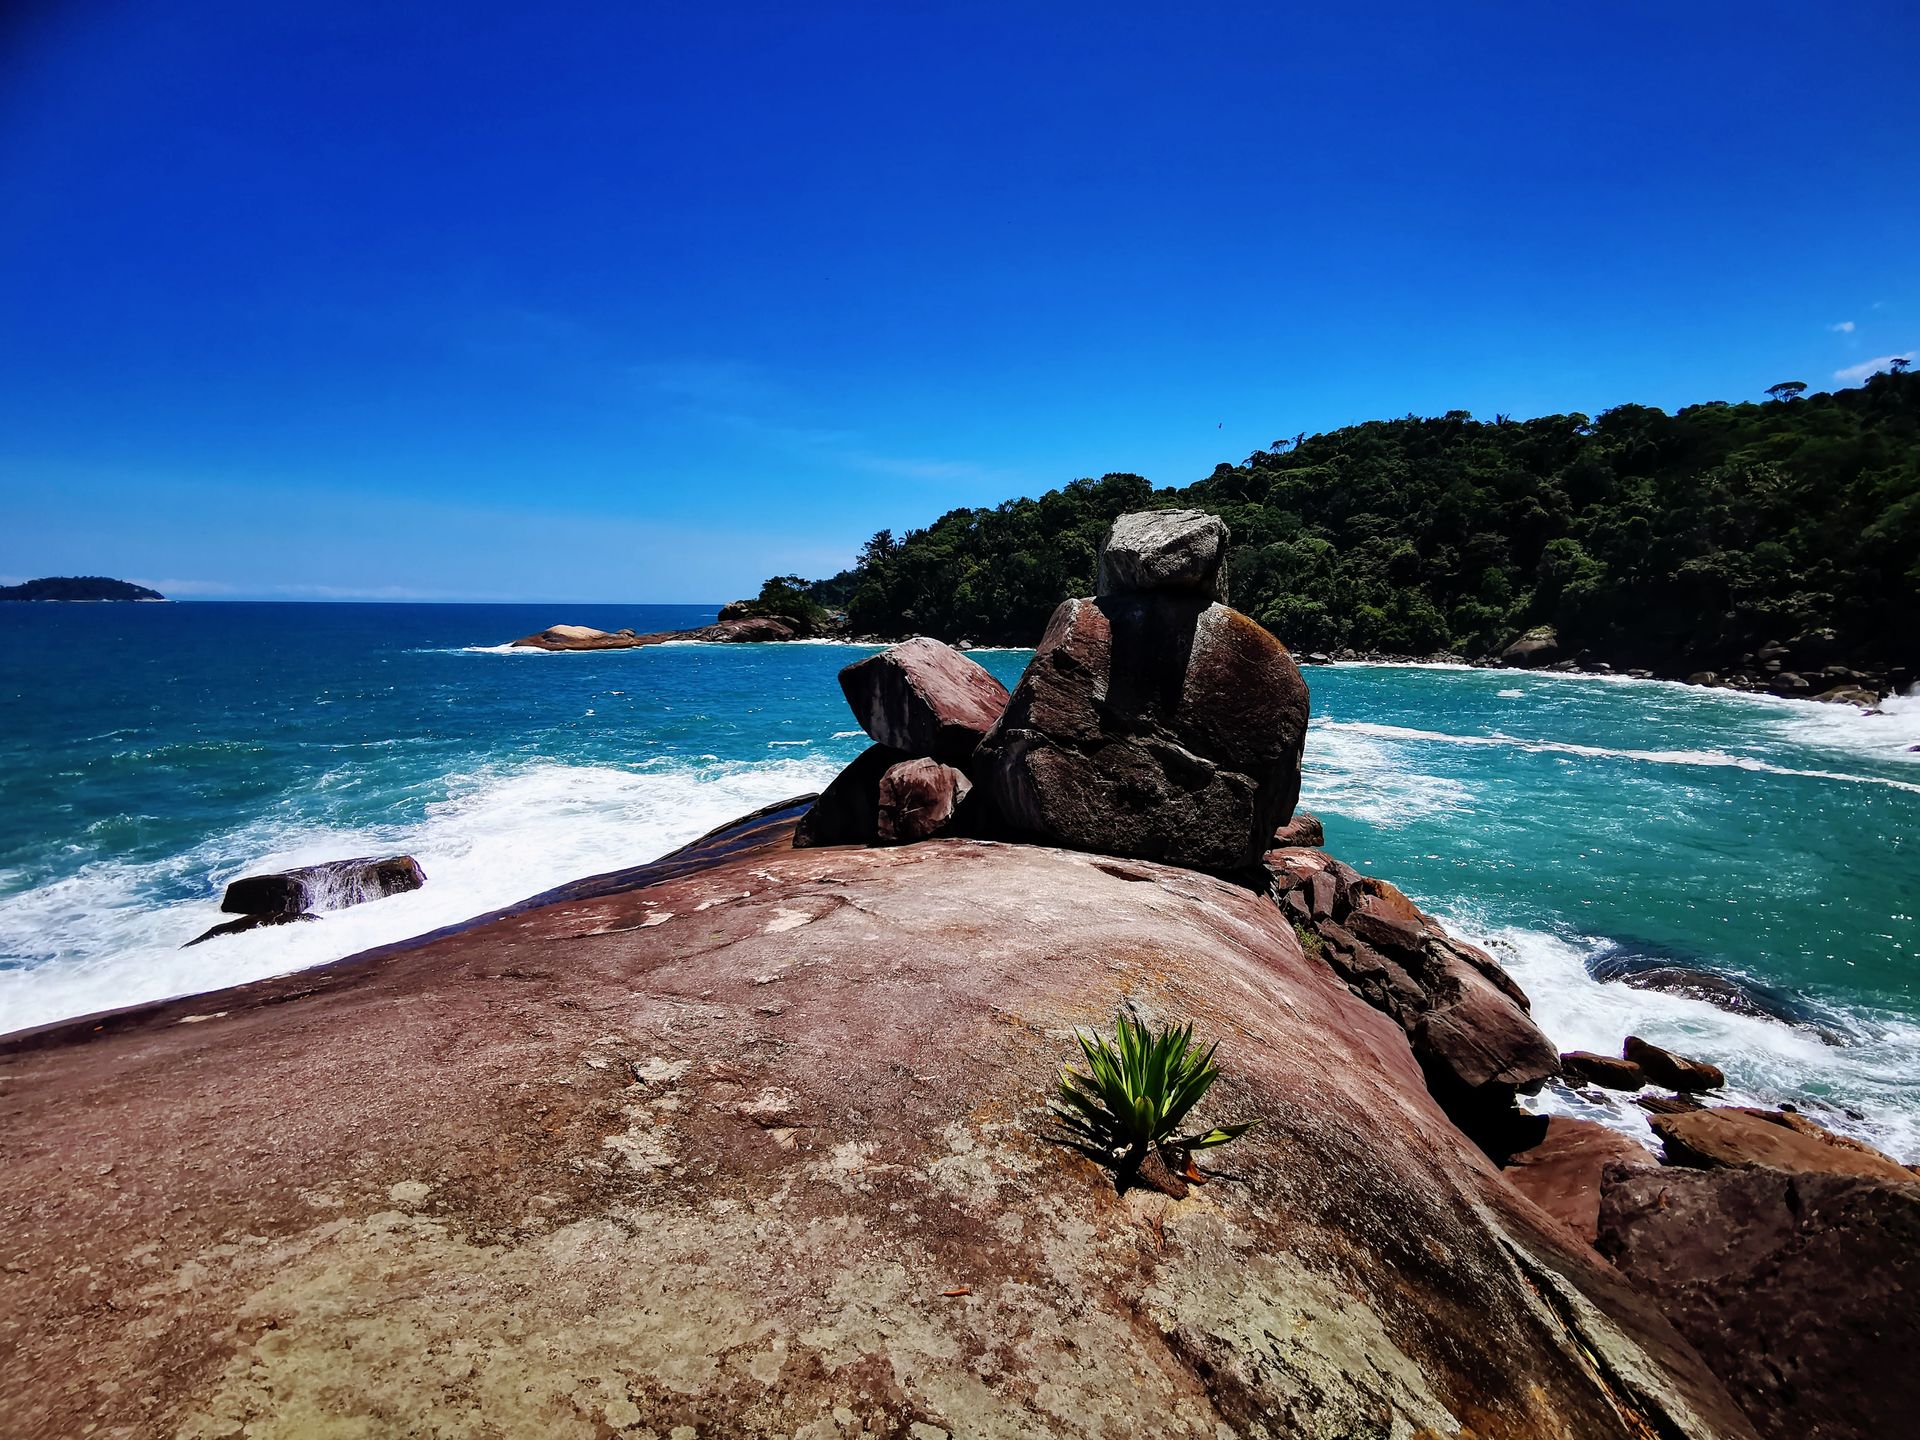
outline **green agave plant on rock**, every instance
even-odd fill
[[[1202,1050],[1194,1044],[1192,1024],[1150,1030],[1143,1022],[1123,1012],[1117,1016],[1113,1041],[1077,1029],[1074,1033],[1089,1066],[1086,1072],[1063,1066],[1054,1114],[1081,1145],[1113,1165],[1123,1181],[1137,1181],[1178,1196],[1186,1193],[1180,1172],[1197,1179],[1191,1168],[1191,1152],[1230,1143],[1261,1123],[1260,1119],[1175,1135],[1220,1073],[1212,1061],[1218,1042]]]

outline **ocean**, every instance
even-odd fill
[[[558,621],[645,631],[708,623],[714,606],[519,606],[200,603],[0,606],[0,1031],[296,970],[469,918],[580,876],[644,862],[754,807],[822,786],[865,744],[834,679],[862,647],[820,642],[761,646],[676,645],[583,655],[511,650],[503,642]],[[1394,884],[1508,965],[1558,1045],[1614,1053],[1629,1031],[1723,1065],[1734,1101],[1799,1104],[1818,1119],[1920,1162],[1920,750],[1920,697],[1894,698],[1883,715],[1643,681],[1415,666],[1333,666],[1306,671],[1314,700],[1302,803],[1323,818],[1331,851]],[[411,852],[429,875],[426,888],[296,925],[179,947],[216,921],[224,884],[242,874],[349,855]],[[1655,961],[1738,976],[1792,1002],[1799,1026],[1595,977]],[[1596,1105],[1556,1088],[1533,1103],[1647,1135],[1643,1114],[1622,1098]],[[1027,653],[980,650],[975,657],[1011,685]]]

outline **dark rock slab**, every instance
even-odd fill
[[[951,764],[966,765],[980,741],[999,719],[1008,701],[1008,690],[981,665],[938,641],[919,636],[843,668],[838,681],[856,718],[870,738],[910,756],[935,758]]]
[[[1771,1170],[1692,1172],[1665,1169],[1611,1175],[1604,1186],[1596,1244],[1699,1350],[1768,1440],[1884,1440],[1913,1433],[1920,1406],[1920,1307],[1920,1187],[1850,1175],[1785,1173]]]
[[[1651,1083],[1684,1093],[1694,1093],[1721,1088],[1725,1082],[1724,1074],[1719,1068],[1709,1063],[1688,1058],[1634,1036],[1627,1036],[1623,1045],[1622,1058],[1637,1063]]]
[[[1192,593],[1223,604],[1228,600],[1224,562],[1229,538],[1228,526],[1217,516],[1198,510],[1135,512],[1117,518],[1100,552],[1096,590],[1100,596],[1147,592]]]
[[[295,914],[305,911],[330,911],[418,889],[427,881],[423,870],[413,856],[400,855],[387,857],[362,857],[297,868],[282,872],[240,878],[227,885],[221,907],[224,912],[248,915]]]
[[[181,948],[188,948],[219,937],[247,932],[258,928],[319,920],[319,916],[305,912],[271,912],[244,915],[237,919],[214,925],[193,939],[185,942]]]
[[[960,770],[926,757],[893,764],[881,777],[877,795],[877,837],[881,842],[908,843],[930,838],[948,828],[971,791],[972,784]]]

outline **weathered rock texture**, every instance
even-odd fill
[[[1612,1165],[1644,1170],[1657,1166],[1652,1154],[1632,1138],[1597,1122],[1556,1115],[1546,1120],[1537,1143],[1514,1155],[1503,1170],[1505,1177],[1523,1194],[1591,1244],[1596,1240],[1604,1177]]]
[[[1312,847],[1316,848],[1324,845],[1325,840],[1322,822],[1310,812],[1297,811],[1289,821],[1279,827],[1269,844],[1269,848]]]
[[[1882,1440],[1913,1432],[1920,1405],[1920,1306],[1920,1187],[1853,1176],[1794,1174],[1765,1170],[1694,1172],[1665,1169],[1609,1176],[1600,1216],[1599,1247],[1682,1330],[1741,1399],[1767,1440]]]
[[[789,641],[802,637],[803,621],[762,616],[730,618],[724,614],[716,624],[683,631],[636,633],[630,629],[608,632],[584,626],[560,625],[511,641],[512,646],[553,651],[588,651],[637,648],[677,641],[698,641],[712,643],[763,643]]]
[[[1269,899],[1193,872],[1046,849],[945,840],[902,849],[793,850],[765,819],[722,864],[660,863],[651,887],[607,894],[605,880],[466,931],[295,976],[15,1037],[0,1049],[0,1207],[9,1227],[0,1283],[0,1409],[13,1436],[507,1436],[707,1435],[1752,1437],[1717,1380],[1649,1304],[1502,1179],[1430,1101],[1399,1030],[1307,959]],[[1219,1039],[1225,1072],[1199,1118],[1267,1117],[1186,1200],[1115,1188],[1110,1173],[1050,1138],[1046,1099],[1077,1025],[1108,1026],[1122,1002]]]
[[[879,840],[879,792],[882,778],[895,766],[916,757],[887,745],[872,745],[838,774],[799,821],[792,842],[798,848],[853,844],[873,844]]]
[[[254,916],[296,914],[305,911],[331,911],[421,888],[427,877],[413,856],[400,855],[349,859],[237,879],[226,887],[221,906],[223,912]]]
[[[1219,517],[1199,510],[1171,510],[1133,513],[1118,517],[1100,551],[1096,586],[1099,596],[1149,592],[1193,593],[1223,605],[1228,602],[1225,559],[1230,530]]]
[[[1654,1117],[1651,1123],[1671,1163],[1700,1168],[1767,1168],[1793,1172],[1851,1174],[1903,1183],[1920,1183],[1920,1177],[1882,1152],[1858,1140],[1830,1131],[1799,1114],[1744,1107],[1713,1107]]]
[[[966,765],[980,740],[998,720],[1009,698],[1006,688],[985,668],[940,641],[920,637],[880,652],[842,669],[839,683],[860,726],[874,740],[912,756],[931,757],[953,765]]]
[[[1522,668],[1537,668],[1556,662],[1561,658],[1561,647],[1556,630],[1551,626],[1540,626],[1529,630],[1520,635],[1501,652],[1500,659],[1503,665]]]
[[[1650,1082],[1684,1093],[1694,1093],[1723,1087],[1725,1082],[1723,1071],[1711,1064],[1682,1056],[1630,1034],[1623,1043],[1622,1058],[1637,1065]]]
[[[1035,839],[1108,854],[1153,859],[1221,873],[1252,867],[1297,800],[1308,705],[1307,690],[1287,649],[1252,619],[1196,595],[1128,595],[1066,600],[1056,611],[998,726],[981,744],[974,771],[1010,828]]]
[[[883,842],[908,843],[931,838],[947,828],[973,788],[962,771],[928,758],[919,758],[894,765],[883,774],[878,787],[877,836]]]
[[[1291,848],[1269,851],[1266,859],[1281,912],[1317,942],[1319,956],[1357,996],[1401,1026],[1437,1097],[1455,1121],[1494,1151],[1507,1142],[1507,1122],[1516,1094],[1535,1091],[1559,1069],[1555,1049],[1531,1020],[1526,994],[1487,953],[1452,937],[1389,882],[1366,876],[1316,848]]]

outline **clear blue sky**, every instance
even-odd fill
[[[872,533],[1117,469],[1182,484],[1279,437],[1405,412],[1534,413],[1752,397],[1783,378],[1831,389],[1854,367],[1920,348],[1920,21],[1912,4],[1038,5],[425,4],[394,0],[10,0],[0,46],[0,577],[88,571],[142,578],[180,595],[724,601],[776,571],[832,572]]]

